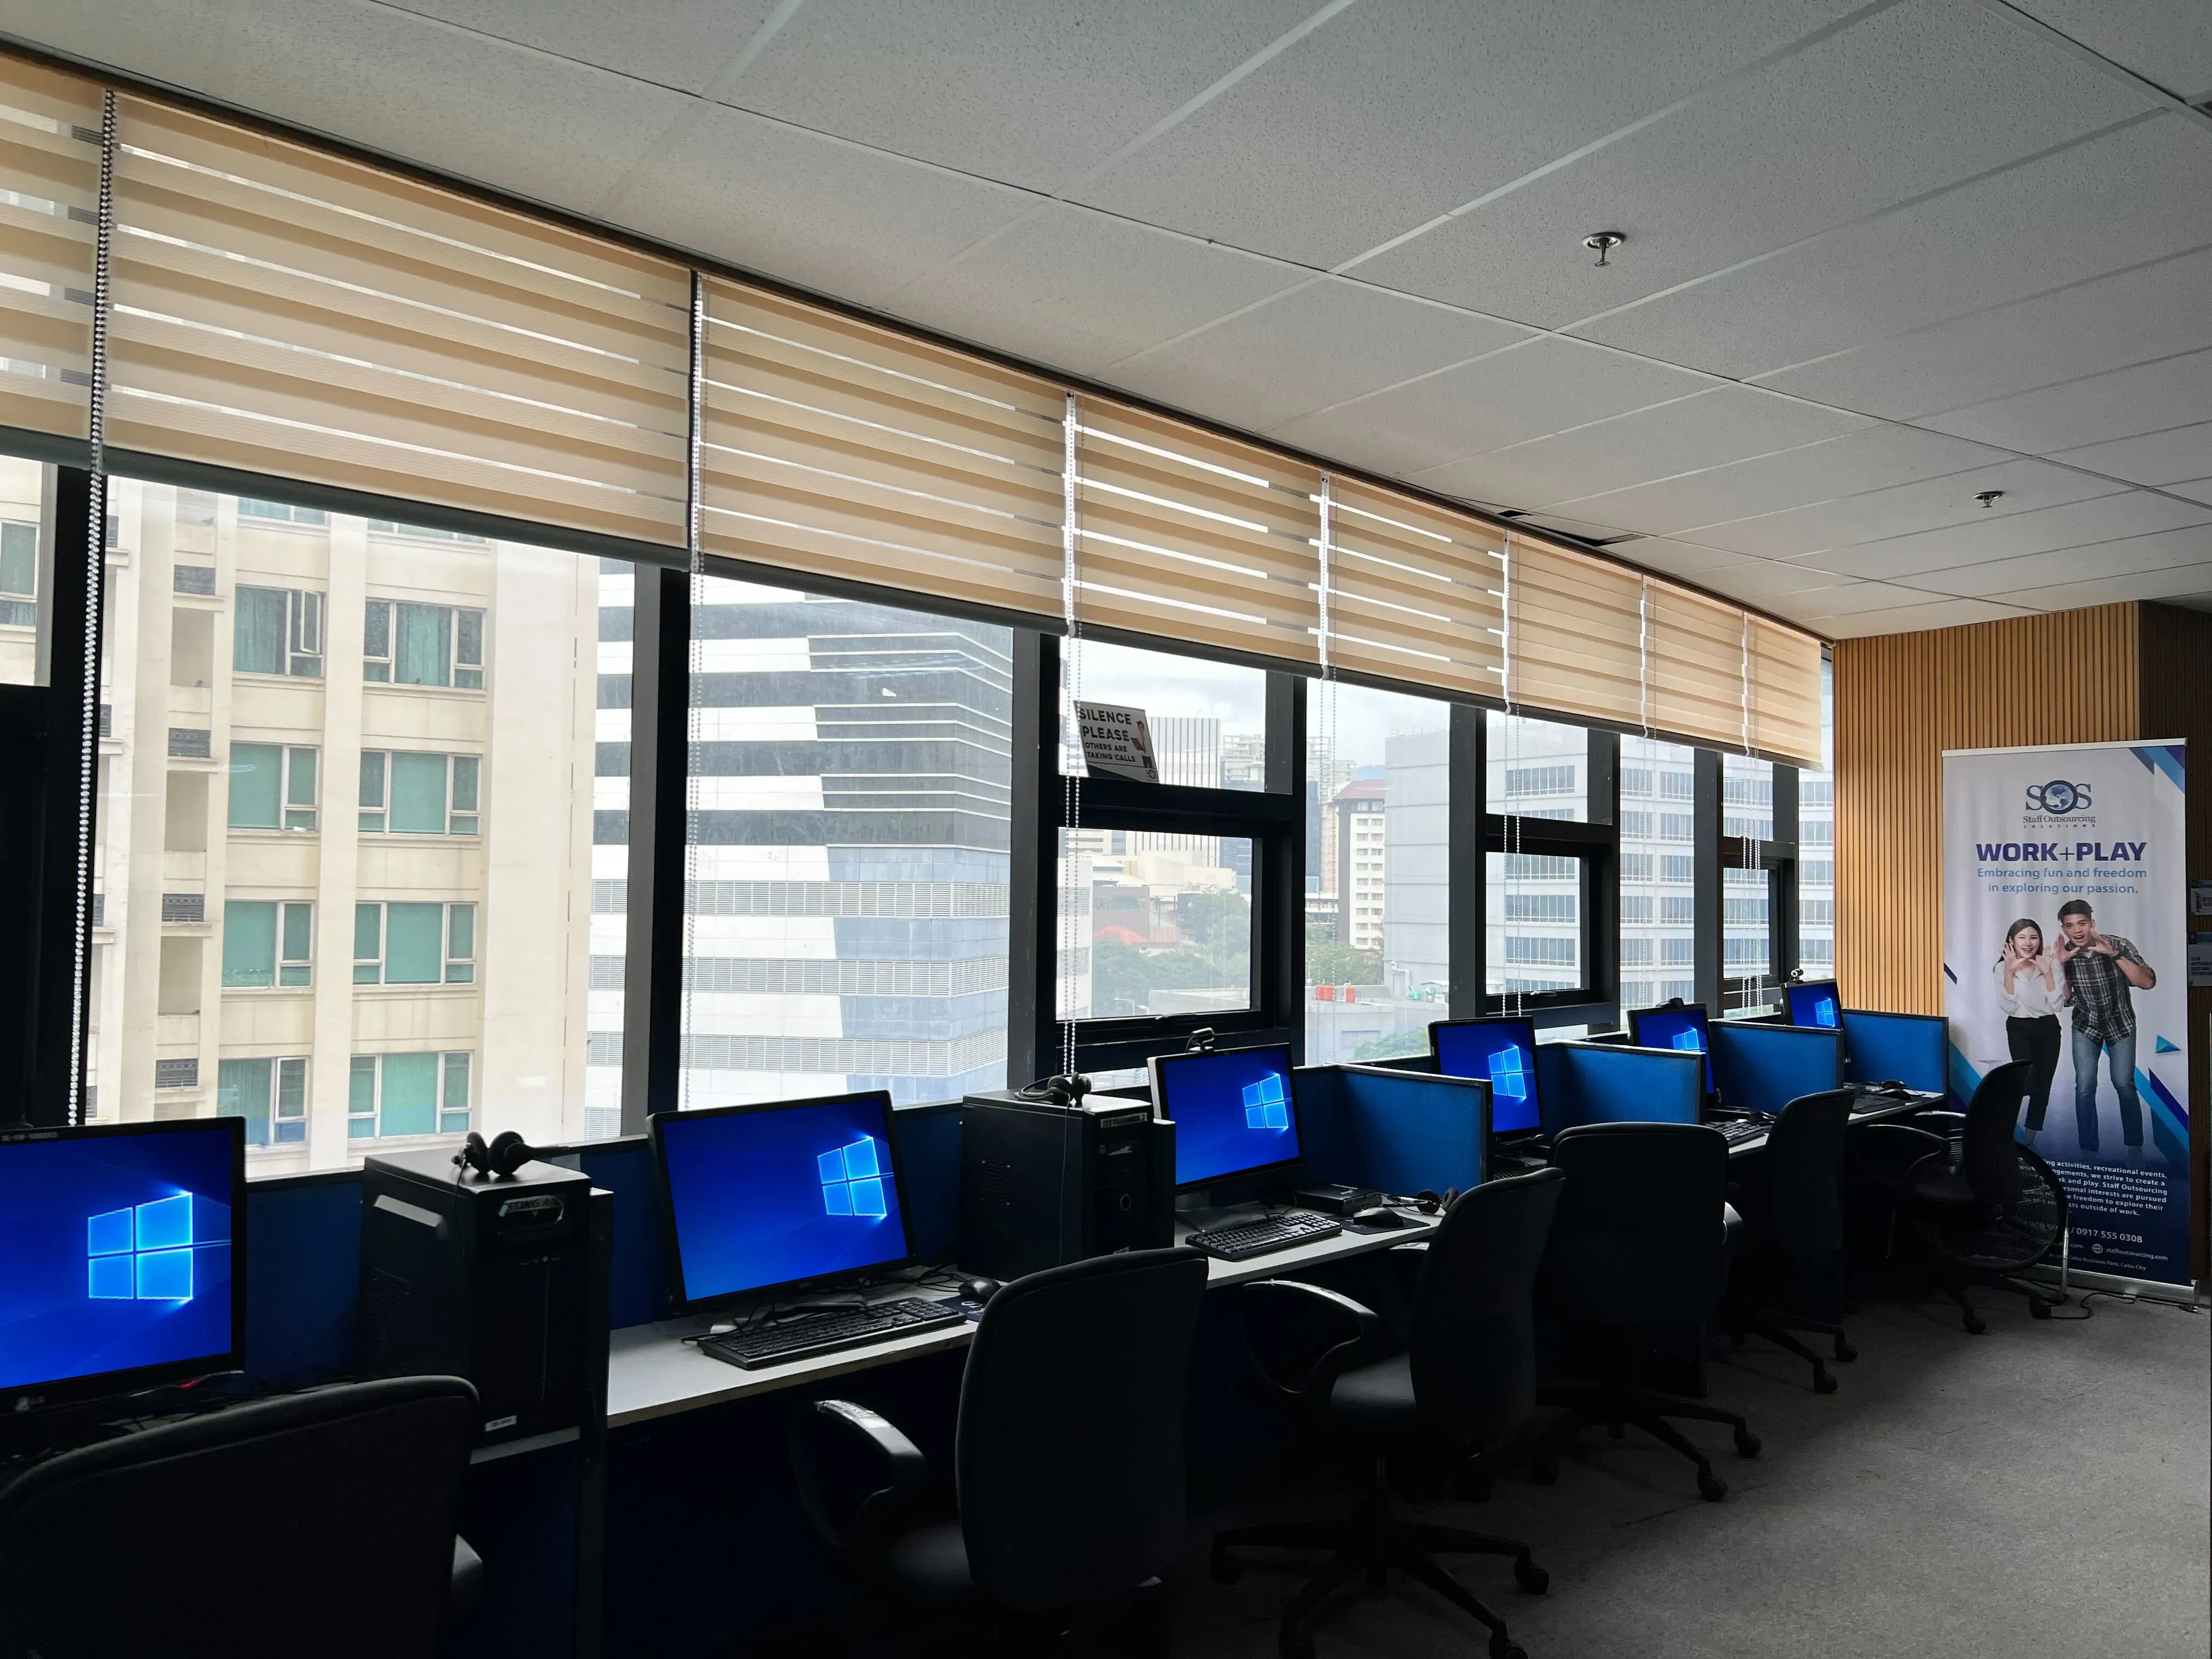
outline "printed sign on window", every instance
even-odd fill
[[[1080,701],[1075,704],[1085,765],[1091,773],[1125,777],[1154,784],[1160,781],[1144,708]]]

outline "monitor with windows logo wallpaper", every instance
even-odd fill
[[[1704,1007],[1692,1006],[1681,1007],[1633,1010],[1630,1015],[1631,1033],[1637,1047],[1668,1048],[1705,1055],[1703,1087],[1707,1096],[1714,1093],[1715,1086],[1707,1034],[1707,1015]]]
[[[1156,1113],[1176,1124],[1176,1186],[1188,1189],[1297,1163],[1301,1157],[1288,1046],[1265,1047],[1158,1057],[1151,1061]]]
[[[1522,1133],[1540,1128],[1535,1060],[1534,1022],[1526,1018],[1506,1017],[1435,1022],[1430,1030],[1437,1070],[1445,1075],[1486,1079],[1491,1084],[1492,1132],[1494,1135]]]
[[[243,1165],[242,1121],[211,1119],[0,1136],[0,1410],[45,1395],[83,1398],[116,1389],[228,1369],[236,1364],[243,1322],[241,1287],[234,1271]]]
[[[901,1265],[911,1258],[911,1248],[891,1146],[890,1095],[872,1091],[813,1100],[658,1115],[649,1121],[663,1182],[678,1301],[695,1309],[780,1286],[825,1280]]]
[[[1789,1024],[1795,1026],[1831,1030],[1840,1030],[1840,1000],[1835,981],[1800,982],[1784,987]]]

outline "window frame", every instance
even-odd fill
[[[473,1049],[403,1050],[351,1054],[349,1066],[346,1142],[349,1146],[366,1140],[445,1139],[466,1133],[474,1124],[476,1072]],[[386,1061],[394,1058],[409,1058],[426,1054],[437,1061],[431,1109],[433,1127],[428,1130],[389,1131],[385,1127]],[[455,1075],[459,1076],[464,1104],[457,1109],[451,1105]],[[369,1077],[368,1107],[364,1111],[359,1104],[362,1076]]]
[[[313,989],[313,900],[240,898],[225,896],[218,990],[222,994],[251,994],[264,991]],[[270,980],[266,984],[234,983],[230,977],[230,941],[234,916],[246,906],[270,908]],[[296,955],[292,952],[291,922],[300,918],[307,941]]]
[[[365,796],[372,761],[379,766],[376,803],[357,798],[356,833],[428,838],[434,836],[482,836],[483,756],[441,750],[373,749],[364,747],[360,752],[361,785],[356,796]],[[436,756],[447,763],[444,788],[446,828],[442,830],[398,830],[390,827],[395,755]],[[465,811],[459,806],[460,781],[465,769],[474,807]],[[365,821],[373,815],[383,821],[373,825]]]
[[[317,590],[270,586],[264,582],[234,580],[232,597],[233,642],[231,673],[266,679],[286,678],[321,679],[325,678],[327,594]],[[237,661],[240,636],[237,623],[245,593],[276,593],[283,596],[285,613],[284,641],[281,649],[285,665],[276,670],[243,666]]]
[[[313,1097],[307,1086],[311,1057],[304,1055],[227,1056],[217,1060],[216,1116],[240,1116],[247,1123],[246,1143],[249,1148],[265,1149],[289,1146],[306,1147],[308,1143],[309,1105]],[[254,1119],[247,1113],[224,1111],[222,1098],[223,1073],[232,1066],[264,1066],[268,1067],[267,1114],[261,1121],[265,1133],[258,1139],[253,1133]],[[298,1084],[295,1110],[285,1110],[285,1094],[288,1069]]]
[[[226,781],[223,829],[228,832],[283,836],[319,833],[320,746],[233,738],[226,757]],[[278,750],[277,823],[274,824],[242,824],[232,819],[230,802],[234,797],[227,780],[236,776],[238,751],[241,747],[256,750],[272,749]],[[294,798],[302,791],[301,774],[305,770],[304,802]]]
[[[1468,728],[1462,741],[1471,754],[1452,779],[1455,805],[1462,775],[1470,780],[1481,849],[1480,878],[1455,884],[1454,949],[1455,961],[1463,949],[1457,894],[1462,884],[1474,888],[1477,938],[1468,943],[1474,946],[1471,1014],[1526,1013],[1540,1028],[1561,1025],[1609,1026],[1619,1021],[1620,771],[1618,735],[1598,727],[1580,726],[1587,742],[1582,763],[1587,817],[1581,822],[1493,811],[1488,791],[1490,712],[1521,713],[1486,703],[1458,705],[1455,722]],[[1572,988],[1536,992],[1489,991],[1486,955],[1490,925],[1488,854],[1574,859],[1577,862],[1577,907],[1580,983]],[[1459,1017],[1463,1001],[1455,987],[1452,1012]],[[1553,725],[1577,725],[1532,713]],[[1500,927],[1510,927],[1501,903]],[[1468,844],[1455,833],[1455,845]]]
[[[412,900],[366,899],[356,901],[352,984],[360,988],[398,988],[416,994],[438,988],[473,988],[477,983],[479,900]],[[395,905],[441,910],[438,922],[440,978],[433,980],[392,980],[389,976],[391,944],[390,908]],[[364,923],[373,911],[375,948],[372,955],[362,955]],[[465,953],[456,954],[463,933],[468,947]]]
[[[442,605],[390,598],[370,598],[364,601],[363,683],[398,689],[483,692],[486,689],[485,647],[488,636],[488,607]],[[404,611],[444,611],[442,666],[445,678],[429,681],[397,679],[398,640]],[[471,619],[474,624],[473,657],[463,655]],[[380,623],[383,637],[382,651],[373,648]]]

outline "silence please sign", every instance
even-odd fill
[[[1126,777],[1155,784],[1160,780],[1144,708],[1079,701],[1075,705],[1085,766],[1091,772]]]

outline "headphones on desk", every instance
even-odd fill
[[[1413,1202],[1417,1211],[1423,1215],[1434,1215],[1449,1207],[1461,1195],[1458,1188],[1448,1188],[1441,1196],[1432,1189],[1424,1189],[1414,1195]]]
[[[457,1168],[474,1169],[483,1179],[513,1179],[522,1164],[541,1155],[540,1150],[526,1143],[519,1133],[511,1130],[501,1132],[488,1144],[480,1133],[471,1131],[452,1161]]]

